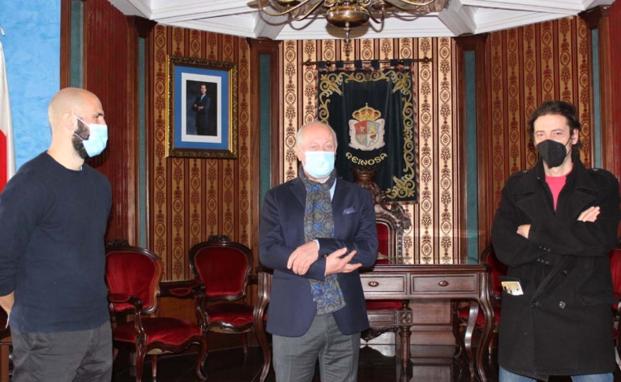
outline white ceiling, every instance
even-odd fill
[[[475,34],[510,28],[570,16],[600,5],[611,5],[615,0],[449,0],[449,4],[443,11],[415,18],[407,13],[402,13],[402,18],[391,17],[386,19],[383,26],[368,27],[352,31],[352,37],[363,36],[367,38],[380,37],[388,38],[395,37],[452,36],[466,34]],[[286,19],[270,19],[269,23],[260,16],[257,9],[246,6],[247,0],[108,0],[117,8],[126,15],[140,16],[157,22],[161,24],[254,38],[268,38],[278,40],[326,39],[342,37],[340,31],[334,32],[332,28],[327,28],[325,18],[320,17],[310,21],[297,22],[292,25],[285,23]]]

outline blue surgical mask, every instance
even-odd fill
[[[319,179],[328,177],[334,169],[335,159],[335,153],[328,151],[305,151],[305,160],[303,164],[304,169],[307,174],[314,178]]]
[[[85,122],[78,118],[78,124],[82,123],[88,127],[90,133],[88,138],[84,138],[83,136],[78,133],[81,129],[79,128],[75,135],[81,139],[85,150],[89,157],[93,157],[99,155],[105,148],[107,144],[108,136],[108,130],[106,124],[97,124],[95,123],[89,124]]]

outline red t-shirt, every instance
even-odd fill
[[[545,175],[545,179],[550,189],[551,193],[553,197],[553,206],[554,210],[556,210],[558,198],[560,192],[565,185],[567,176],[566,175],[562,176],[551,176]]]

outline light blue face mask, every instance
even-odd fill
[[[107,144],[108,136],[108,130],[106,124],[95,124],[97,123],[89,124],[79,119],[77,120],[82,123],[88,127],[90,134],[87,140],[79,134],[75,133],[82,141],[85,150],[89,157],[93,157],[99,155],[105,148]]]
[[[305,151],[305,161],[303,165],[305,172],[312,177],[318,179],[324,178],[328,177],[334,168],[335,160],[335,153],[328,151]]]

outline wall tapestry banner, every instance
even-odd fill
[[[409,70],[387,69],[389,70],[320,72],[319,76],[318,113],[319,119],[333,127],[337,135],[338,143],[336,166],[338,175],[345,179],[355,181],[354,172],[374,173],[374,180],[380,188],[383,199],[397,201],[416,201],[416,137],[412,77]]]

